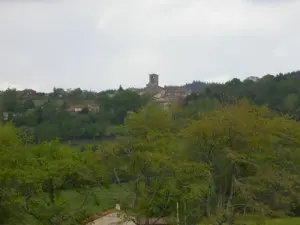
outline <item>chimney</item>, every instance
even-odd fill
[[[119,211],[122,210],[120,208],[120,204],[116,204],[115,209]]]

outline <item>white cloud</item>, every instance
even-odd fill
[[[0,79],[5,80],[9,83],[17,83],[25,87],[35,85],[43,89],[51,90],[53,86],[72,87],[80,86],[89,89],[103,89],[116,87],[120,84],[126,86],[141,86],[147,82],[147,74],[154,72],[159,73],[162,84],[182,84],[193,80],[216,81],[224,81],[236,76],[242,79],[248,76],[260,76],[266,73],[277,73],[299,69],[298,59],[300,55],[300,46],[298,42],[300,35],[297,23],[299,19],[300,1],[284,0],[268,5],[266,1],[247,0],[154,0],[150,1],[142,0],[90,0],[89,4],[80,0],[60,0],[49,4],[32,1],[28,3],[7,3],[0,2],[0,58]]]

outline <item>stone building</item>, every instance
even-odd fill
[[[168,108],[169,105],[173,102],[177,102],[182,100],[188,95],[192,93],[191,90],[188,89],[184,86],[165,86],[163,87],[159,86],[159,75],[155,74],[150,74],[149,77],[149,81],[145,88],[138,90],[142,94],[146,93],[152,95],[155,101],[156,101],[163,105],[164,108]]]
[[[82,223],[85,225],[138,225],[162,225],[175,224],[170,222],[174,220],[172,220],[169,218],[150,218],[146,220],[144,219],[138,221],[132,216],[127,215],[124,211],[122,211],[119,204],[117,204],[115,208],[101,213],[97,215],[95,215],[89,218],[85,221]]]

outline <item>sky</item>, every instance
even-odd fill
[[[160,85],[181,85],[195,80],[219,82],[224,82],[235,77],[242,79],[252,76],[290,72],[300,69],[300,29],[297,23],[300,19],[300,1],[294,0],[125,0],[0,0],[0,89],[13,88],[33,88],[40,91],[51,91],[53,87],[72,88],[79,87],[83,89],[98,91],[117,88],[121,84],[124,88],[133,87],[144,87],[148,81],[148,73],[159,73]]]

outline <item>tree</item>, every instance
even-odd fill
[[[298,189],[299,169],[298,165],[300,158],[299,151],[300,145],[299,138],[300,130],[298,124],[287,117],[277,115],[265,107],[258,107],[250,104],[246,101],[241,101],[233,105],[229,105],[217,110],[202,114],[198,120],[192,121],[188,127],[182,133],[188,151],[194,161],[204,163],[209,166],[211,177],[208,181],[209,187],[206,198],[206,215],[217,224],[233,224],[236,216],[248,213],[254,213],[262,215],[271,215],[275,212],[288,213],[294,203],[299,201],[300,193]]]
[[[68,93],[68,97],[69,95],[73,100],[76,99],[82,99],[83,95],[83,91],[79,88],[76,88],[72,90]]]
[[[55,88],[54,86],[53,91],[52,93],[54,97],[56,97],[60,98],[65,96],[66,95],[66,91],[62,88]]]
[[[267,75],[259,79],[254,77],[246,79],[242,82],[240,82],[236,79],[229,81],[224,84],[212,84],[207,87],[203,93],[196,98],[203,98],[207,97],[212,98],[216,98],[222,103],[226,102],[227,103],[232,102],[232,99],[237,99],[247,98],[249,101],[258,105],[267,105],[273,110],[284,113],[288,113],[296,118],[300,118],[299,110],[300,106],[300,102],[297,97],[300,95],[300,91],[299,87],[300,83],[300,71],[284,74],[279,74],[276,76],[271,75]]]
[[[89,151],[83,152],[74,151],[74,149],[61,145],[57,142],[49,142],[34,146],[29,148],[30,152],[31,165],[36,183],[38,184],[40,189],[35,192],[28,188],[25,192],[21,192],[25,197],[24,209],[26,213],[33,217],[38,222],[44,224],[81,224],[82,220],[89,216],[91,212],[86,212],[84,206],[87,197],[91,195],[91,185],[105,183],[106,177],[105,168],[98,163],[94,153]],[[66,189],[70,189],[74,192],[79,192],[73,197],[81,200],[81,203],[74,205],[74,199],[65,199],[60,193]],[[42,196],[43,201],[40,200]]]
[[[60,132],[58,124],[55,124],[47,122],[44,122],[35,127],[36,139],[38,143],[40,143],[44,141],[48,141],[53,140],[60,137]]]
[[[3,92],[1,98],[2,96],[2,103],[3,111],[8,112],[15,112],[16,107],[18,103],[17,94],[17,90],[15,89],[7,89],[7,90]]]
[[[1,153],[0,162],[0,220],[0,224],[16,224],[15,222],[22,219],[21,212],[20,201],[22,204],[22,200],[20,200],[20,196],[17,190],[17,186],[13,184],[22,181],[26,174],[22,170],[25,163],[23,155],[18,151],[24,143],[19,137],[19,132],[10,124],[4,126],[0,126],[0,155]]]
[[[47,225],[60,224],[79,224],[92,212],[87,212],[85,208],[85,204],[87,197],[92,195],[92,186],[107,183],[107,175],[106,168],[100,164],[96,153],[90,151],[80,152],[61,144],[57,141],[47,142],[37,145],[32,145],[22,133],[10,124],[0,127],[0,163],[1,167],[0,174],[0,224],[43,224]],[[76,200],[70,197],[66,199],[61,193],[67,189],[72,189],[74,197]],[[73,204],[79,200],[81,204]]]
[[[207,173],[206,166],[200,163],[195,163],[188,160],[189,156],[185,152],[181,146],[178,136],[179,128],[176,123],[171,111],[164,110],[159,106],[153,103],[144,107],[138,112],[129,114],[125,121],[122,135],[117,136],[117,141],[114,147],[111,146],[103,158],[110,162],[112,172],[118,181],[122,180],[123,176],[131,181],[127,190],[133,197],[131,204],[121,203],[123,205],[125,204],[129,214],[136,216],[138,225],[140,219],[154,217],[160,218],[167,216],[175,216],[176,208],[176,202],[195,199],[203,194],[206,187],[203,182],[207,177]]]
[[[25,111],[26,111],[30,109],[34,109],[35,107],[35,105],[33,101],[34,100],[28,99],[24,101],[24,107]]]
[[[120,85],[118,89],[118,92],[120,92],[124,90],[122,86]]]

